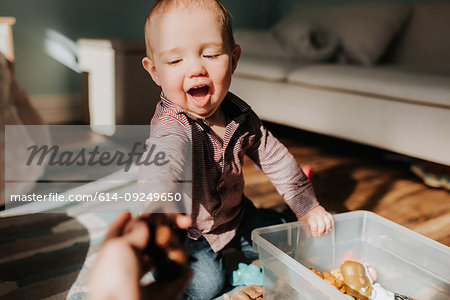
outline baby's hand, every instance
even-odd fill
[[[298,217],[298,221],[302,221],[308,224],[312,234],[315,237],[320,237],[323,233],[327,233],[331,230],[334,225],[334,221],[332,215],[328,212],[320,205],[315,207],[299,218]]]

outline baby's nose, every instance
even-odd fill
[[[202,76],[206,75],[206,69],[201,59],[194,59],[190,62],[188,72],[189,77]]]

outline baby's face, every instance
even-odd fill
[[[240,55],[239,45],[232,49],[227,45],[222,32],[222,28],[217,16],[205,9],[199,8],[187,8],[185,9],[173,9],[164,14],[155,16],[151,22],[150,29],[152,58],[144,58],[143,63],[144,67],[151,75],[153,79],[162,89],[168,99],[197,117],[204,118],[210,117],[217,111],[229,88],[231,81],[231,76],[235,68]]]

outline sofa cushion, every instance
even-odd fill
[[[234,32],[234,36],[236,43],[240,45],[242,50],[242,55],[248,56],[267,57],[271,57],[283,59],[288,59],[288,56],[286,52],[277,40],[270,31],[266,31],[246,29],[239,29]]]
[[[380,58],[387,48],[394,36],[396,36],[407,18],[411,7],[407,4],[401,3],[379,3],[321,4],[302,3],[295,5],[291,13],[273,28],[289,28],[290,24],[295,23],[301,23],[312,24],[328,31],[339,39],[344,55],[352,61],[366,65],[372,65]]]
[[[310,22],[303,22],[296,20],[286,22],[282,22],[272,29],[273,34],[285,50],[291,59],[306,59],[314,61],[323,61],[332,58],[338,49],[338,38],[327,30],[322,29],[320,26]]]
[[[300,63],[294,64],[288,60],[284,59],[275,58],[269,57],[265,57],[247,56],[243,55],[240,59],[237,67],[235,71],[235,76],[243,76],[247,77],[260,78],[265,80],[274,81],[285,81],[288,73],[294,68],[299,66]]]
[[[410,17],[404,32],[399,38],[393,50],[392,62],[398,64],[433,67],[450,69],[450,2],[428,2],[424,3],[413,3]]]
[[[450,108],[450,74],[434,73],[430,71],[405,69],[398,67],[376,67],[370,68],[357,66],[335,65],[313,65],[297,68],[288,75],[288,81],[293,83],[346,92],[356,93],[375,97],[383,99],[391,99]]]

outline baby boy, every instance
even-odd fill
[[[185,299],[211,299],[219,293],[225,284],[225,274],[222,262],[222,250],[231,246],[240,250],[248,257],[256,259],[257,255],[251,247],[251,231],[256,228],[284,222],[278,215],[270,211],[258,209],[243,195],[244,185],[242,166],[245,154],[251,158],[271,180],[299,220],[308,222],[313,236],[318,236],[331,230],[334,218],[317,202],[311,185],[294,158],[288,151],[264,126],[253,110],[245,102],[229,91],[232,76],[241,54],[241,47],[235,44],[232,32],[230,15],[221,3],[215,0],[160,0],[150,11],[145,24],[147,56],[141,62],[154,81],[162,88],[161,98],[152,120],[152,125],[157,125],[159,129],[151,132],[150,139],[160,138],[176,141],[173,145],[183,146],[187,135],[192,146],[193,181],[192,196],[192,226],[188,231],[188,252],[193,258],[191,266],[195,275],[185,294]],[[168,172],[179,172],[174,168]]]

